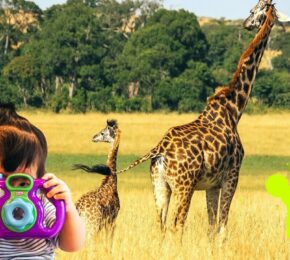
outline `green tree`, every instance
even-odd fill
[[[274,70],[272,71],[260,71],[257,77],[253,91],[253,96],[255,96],[265,104],[269,106],[272,106],[288,108],[290,107],[289,103],[290,91],[290,86],[289,75],[287,71],[278,71]]]
[[[38,83],[44,100],[48,93],[48,102],[52,102],[56,108],[55,111],[60,111],[59,106],[67,104],[67,102],[58,102],[58,95],[65,95],[66,91],[59,90],[59,88],[68,88],[69,99],[73,109],[75,106],[79,107],[79,103],[80,97],[87,96],[89,101],[93,93],[112,93],[112,86],[115,82],[114,74],[117,66],[117,57],[122,50],[130,35],[122,31],[123,24],[127,20],[139,10],[143,8],[143,3],[151,1],[132,1],[130,0],[121,2],[104,0],[98,1],[90,1],[70,0],[64,5],[55,5],[44,12],[44,18],[41,22],[41,30],[31,37],[29,43],[25,45],[21,53],[33,56],[35,63],[35,68],[39,73]],[[94,102],[88,102],[89,108],[96,108]]]
[[[190,61],[186,70],[179,76],[170,80],[161,81],[159,85],[156,88],[153,98],[153,105],[155,109],[166,109],[174,111],[178,110],[180,112],[200,111],[204,107],[206,99],[212,92],[215,85],[216,85],[208,67],[206,63]]]
[[[27,58],[19,59],[18,58],[21,53],[21,47],[25,45],[28,42],[31,35],[37,28],[38,22],[42,13],[39,7],[35,4],[33,2],[21,0],[1,0],[0,3],[0,85],[1,83],[0,99],[3,100],[17,101],[17,103],[21,103],[20,96],[22,95],[20,90],[24,91],[27,87],[20,83],[23,77],[26,77],[27,70],[31,70],[31,62],[28,67],[25,67],[28,61],[23,61]],[[21,64],[25,63],[23,71],[17,62]],[[27,96],[25,90],[24,99],[27,104]],[[11,61],[16,57],[16,63]],[[17,74],[14,79],[11,75]],[[28,76],[27,81],[32,81]],[[28,84],[26,80],[24,84]]]
[[[207,50],[207,42],[204,35],[201,31],[195,15],[183,10],[179,11],[168,11],[163,9],[156,12],[153,16],[149,18],[145,26],[132,35],[124,47],[124,49],[118,60],[118,70],[116,74],[117,83],[116,86],[116,92],[128,97],[129,95],[128,87],[131,82],[140,82],[140,90],[138,95],[143,96],[149,96],[154,97],[154,91],[161,92],[155,89],[159,86],[162,90],[170,79],[177,77],[188,68],[188,62],[192,60],[197,61],[205,61]]]
[[[221,20],[206,25],[201,28],[205,34],[209,44],[209,51],[207,57],[208,60],[211,64],[212,72],[215,77],[216,81],[221,85],[228,84],[231,78],[233,73],[236,69],[240,56],[243,52],[248,46],[249,42],[252,38],[253,34],[241,28],[242,21],[237,24],[227,24],[225,21]]]
[[[0,76],[0,103],[5,103],[10,102],[16,104],[20,104],[22,99],[18,90],[17,86],[13,84],[9,84],[11,83],[5,78]]]
[[[47,21],[42,24],[42,30],[35,36],[33,47],[39,45],[37,53],[30,47],[30,51],[39,56],[41,61],[42,71],[45,76],[59,77],[63,79],[64,83],[68,83],[69,89],[69,98],[72,100],[75,90],[79,86],[83,86],[88,84],[88,82],[92,82],[96,79],[102,79],[101,60],[106,52],[103,42],[104,34],[101,29],[98,19],[92,9],[82,3],[76,2],[58,8],[54,7],[54,11],[48,10],[49,16]]]
[[[273,48],[282,52],[282,54],[277,57],[273,59],[273,64],[275,69],[276,68],[282,70],[288,70],[289,74],[290,72],[290,43],[289,45],[290,39],[290,32],[286,32],[288,33],[281,33],[273,40],[272,47]],[[289,79],[290,81],[290,76]]]
[[[39,70],[35,70],[35,64],[31,56],[27,55],[23,56],[16,57],[8,64],[4,67],[3,72],[4,76],[5,76],[13,83],[17,85],[18,89],[19,95],[23,97],[23,104],[27,107],[28,103],[28,99],[33,93],[34,87],[36,82],[35,82],[39,75],[37,75],[38,71]]]
[[[0,41],[1,48],[4,54],[7,55],[9,51],[13,50],[12,47],[13,43],[15,45],[23,40],[24,32],[32,30],[34,26],[37,22],[39,17],[41,14],[41,9],[34,3],[29,1],[21,0],[0,0],[0,26],[1,30]],[[36,19],[36,23],[25,23],[25,19],[19,19],[18,17],[25,14],[29,14]]]

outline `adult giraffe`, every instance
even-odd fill
[[[217,224],[219,230],[227,224],[230,206],[237,186],[239,174],[244,152],[237,129],[238,124],[251,93],[254,80],[273,25],[276,18],[276,10],[271,0],[259,0],[258,4],[251,10],[251,15],[244,21],[244,27],[249,30],[257,28],[258,32],[248,48],[241,56],[237,68],[229,85],[217,89],[214,95],[210,97],[202,114],[193,122],[183,125],[174,127],[170,129],[156,147],[143,157],[133,163],[121,172],[128,170],[146,160],[151,159],[151,174],[158,217],[162,229],[164,229],[171,195],[173,193],[175,200],[173,220],[173,229],[182,231],[185,222],[194,190],[206,190],[207,207],[210,230],[215,230]],[[218,223],[217,222],[218,203],[220,209]]]

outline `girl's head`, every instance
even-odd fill
[[[27,173],[28,174],[35,178],[39,178],[44,174],[45,170],[45,160],[46,158],[43,153],[41,145],[38,139],[34,134],[26,132],[15,127],[11,126],[0,126],[0,171],[6,175],[15,172]],[[42,175],[40,174],[38,173],[43,173]]]
[[[37,167],[36,176],[38,178],[43,176],[45,172],[45,162],[47,155],[47,144],[46,139],[43,133],[26,119],[17,114],[15,108],[13,104],[0,104],[0,126],[14,126],[14,130],[16,128],[23,131],[22,132],[30,135],[35,137],[38,142],[37,156],[34,157],[34,162],[38,158],[44,161]],[[25,161],[25,157],[30,156],[27,152],[19,154]],[[8,167],[10,165],[5,165]],[[29,152],[32,154],[32,151]],[[18,164],[15,161],[14,163]],[[30,149],[32,149],[30,145]],[[32,167],[32,165],[29,166]]]

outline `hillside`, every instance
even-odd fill
[[[222,22],[227,25],[235,25],[237,26],[242,24],[242,20],[238,19],[236,20],[227,20],[223,18],[217,19],[216,18],[208,17],[200,16],[202,17],[198,17],[198,21],[201,27],[205,25],[212,24],[220,24]]]

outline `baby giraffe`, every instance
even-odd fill
[[[120,208],[120,205],[117,188],[116,162],[120,139],[121,130],[120,131],[116,120],[108,120],[106,127],[93,137],[92,142],[107,142],[113,144],[108,155],[107,165],[96,165],[91,167],[81,164],[75,164],[73,169],[81,169],[93,173],[98,173],[103,175],[107,175],[100,187],[81,196],[77,202],[76,207],[80,215],[85,217],[88,226],[90,231],[89,233],[96,233],[104,228],[112,232],[114,229],[114,224]]]

